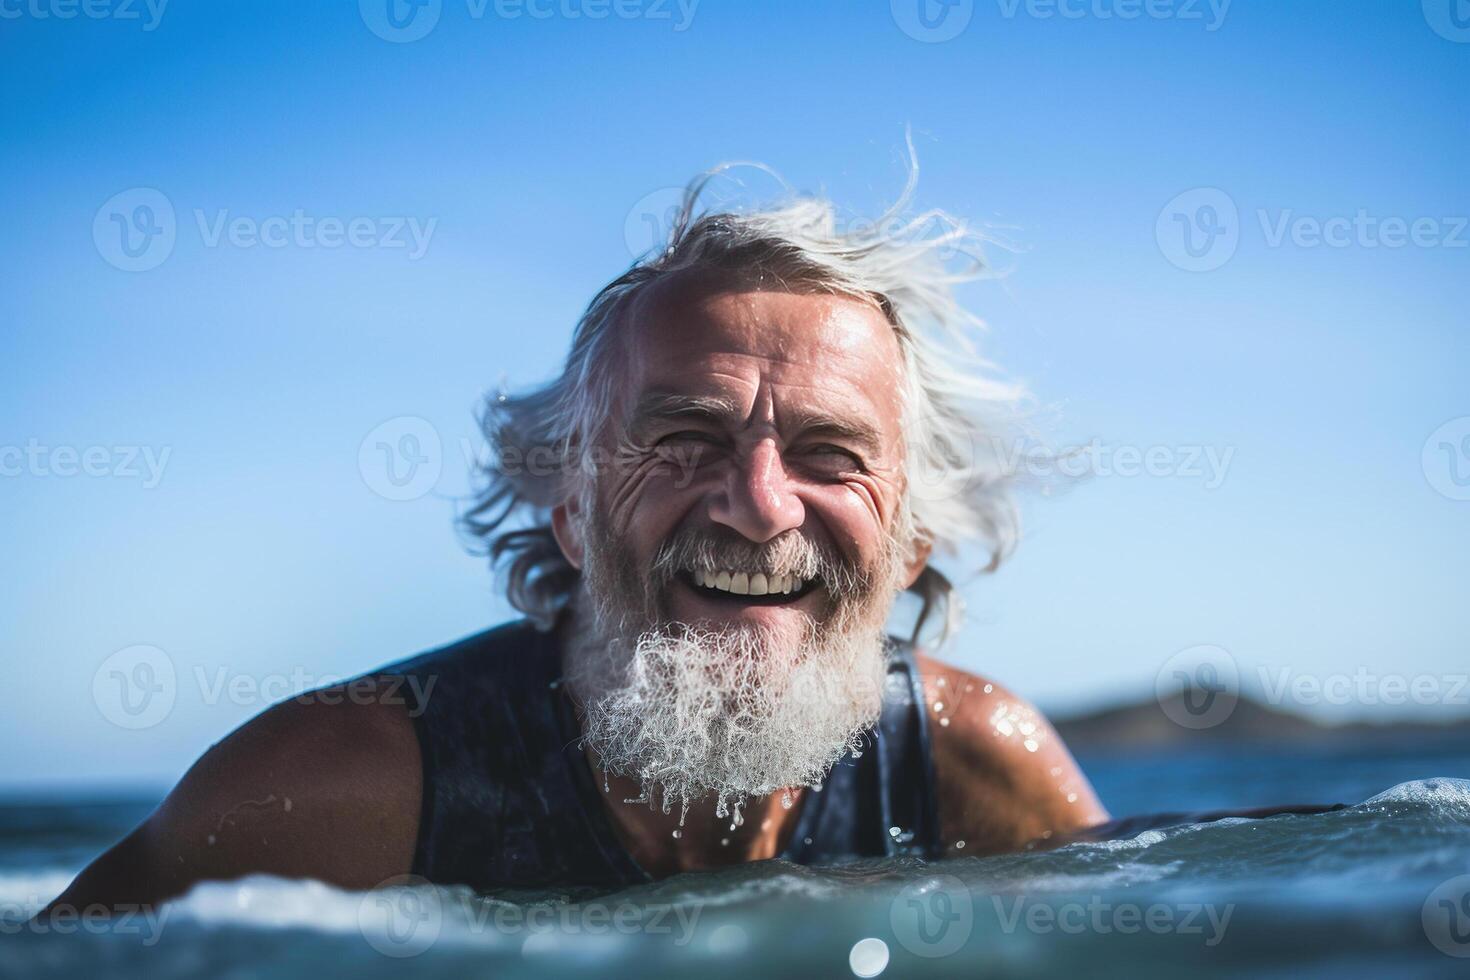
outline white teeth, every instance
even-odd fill
[[[701,570],[693,572],[693,580],[701,586],[740,595],[762,596],[767,595],[785,595],[797,592],[805,585],[803,580],[793,575],[785,575],[723,571],[718,572]]]

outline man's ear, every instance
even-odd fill
[[[553,534],[566,560],[576,569],[580,571],[583,565],[584,545],[582,530],[582,519],[579,497],[574,494],[553,508],[551,513]]]
[[[914,539],[912,547],[912,554],[906,565],[903,589],[908,589],[915,582],[926,566],[933,549],[932,541],[925,537],[919,536]]]

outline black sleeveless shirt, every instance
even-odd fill
[[[426,695],[411,706],[422,756],[423,796],[412,872],[438,884],[466,884],[479,891],[569,887],[610,891],[651,880],[618,840],[579,743],[580,731],[571,703],[561,690],[561,654],[554,636],[522,618],[375,672],[416,680],[399,688],[413,701],[415,691]],[[927,716],[911,644],[889,637],[889,674],[882,715],[858,756],[847,755],[835,765],[820,789],[801,794],[796,828],[780,858],[800,864],[831,864],[859,858],[907,855],[936,858],[941,850]]]

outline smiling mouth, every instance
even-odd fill
[[[790,576],[765,576],[761,574],[752,575],[722,571],[717,573],[685,571],[679,574],[678,579],[702,597],[738,605],[782,605],[792,603],[820,587],[820,579],[801,580]]]

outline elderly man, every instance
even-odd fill
[[[1047,721],[1001,685],[932,660],[916,646],[925,621],[956,621],[949,583],[927,563],[933,548],[975,539],[999,559],[1014,535],[1003,477],[984,463],[985,422],[1016,397],[960,344],[970,320],[952,297],[953,248],[965,231],[945,216],[840,232],[827,202],[807,198],[774,209],[695,215],[696,184],[667,247],[601,290],[579,324],[563,374],[543,390],[492,399],[485,420],[495,454],[485,494],[466,520],[505,569],[509,599],[526,617],[364,677],[275,706],[209,750],[147,821],[83,872],[61,902],[152,902],[182,893],[197,881],[266,873],[365,889],[406,873],[483,890],[552,885],[616,888],[675,873],[774,857],[810,864],[899,853],[931,857],[1001,852],[1099,824],[1108,816]],[[887,635],[889,614],[905,590],[920,604],[912,641]]]

